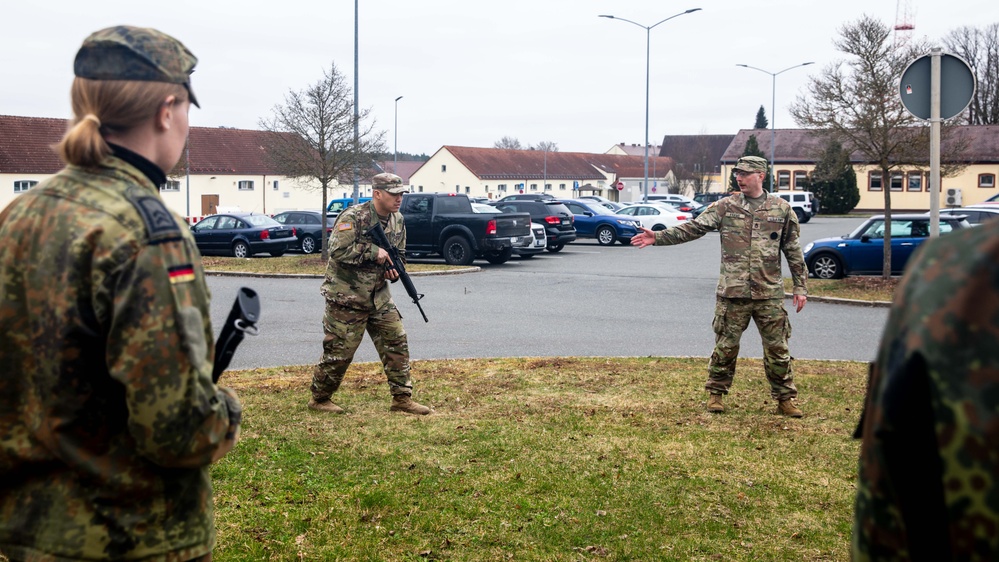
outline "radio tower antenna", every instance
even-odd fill
[[[915,27],[913,22],[912,13],[911,0],[897,0],[896,13],[896,17],[894,29],[895,34],[894,37],[896,46],[903,46],[908,44],[911,34]]]

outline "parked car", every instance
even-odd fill
[[[525,258],[530,258],[537,254],[545,251],[547,243],[544,226],[538,223],[531,222],[531,235],[522,237],[521,242],[513,246],[513,254]],[[503,211],[494,206],[486,204],[473,202],[471,205],[473,212],[482,213],[503,213]]]
[[[941,217],[945,215],[952,216],[964,216],[969,223],[973,226],[979,225],[985,222],[999,218],[999,206],[973,206],[968,207],[940,209],[939,213]]]
[[[848,275],[881,274],[883,269],[885,220],[883,215],[876,215],[868,219],[852,232],[844,236],[819,239],[804,246],[804,257],[810,273],[821,279],[835,279]],[[891,217],[891,271],[893,275],[901,274],[914,250],[929,237],[929,216],[924,214],[898,214]],[[956,229],[971,227],[963,217],[941,215],[939,224],[941,235]]]
[[[660,203],[652,204],[636,203],[627,206],[618,211],[617,214],[631,217],[639,221],[642,227],[650,230],[657,231],[681,224],[685,221],[690,220],[692,215],[673,210],[670,206]]]
[[[310,254],[320,249],[322,238],[322,214],[317,211],[288,211],[276,214],[273,218],[278,223],[295,228],[296,240],[288,249],[297,249],[306,254]],[[327,218],[327,238],[332,229],[333,219]]]
[[[694,195],[694,201],[706,206],[712,203],[730,195],[734,192],[731,191],[724,192],[714,192],[698,193]]]
[[[337,215],[348,207],[354,204],[353,198],[341,198],[337,199],[334,199],[329,202],[327,206],[327,214],[335,216]],[[372,199],[369,197],[358,197],[358,203],[364,203]]]
[[[789,203],[796,214],[800,223],[806,223],[814,216],[818,213],[818,200],[814,198],[811,192],[804,191],[796,192],[780,192],[775,194]]]
[[[573,223],[574,217],[567,207],[559,200],[537,200],[533,201],[521,200],[502,200],[492,204],[504,212],[525,212],[530,214],[532,222],[544,224],[547,241],[546,249],[550,252],[556,253],[562,250],[566,244],[570,243],[577,238],[577,233]]]
[[[663,201],[681,203],[693,203],[696,201],[692,198],[681,194],[665,193],[667,194],[649,194],[646,199],[650,202],[653,201]]]
[[[557,199],[552,195],[547,193],[521,193],[519,194],[514,194],[506,196],[499,200],[499,202],[524,200],[528,201],[553,200]]]
[[[636,218],[617,214],[606,208],[597,201],[578,199],[570,199],[562,201],[574,215],[574,225],[579,238],[595,238],[600,245],[612,245],[616,240],[623,244],[628,244],[633,236],[638,233],[637,227],[641,224]]]
[[[289,247],[296,242],[295,231],[293,227],[282,225],[267,215],[243,213],[213,215],[205,218],[191,227],[198,248],[203,254],[216,253],[225,253],[242,259],[260,253],[268,253],[275,258],[283,255]]]
[[[651,199],[647,202],[650,204],[656,204],[669,207],[681,213],[690,214],[693,218],[695,218],[707,207],[705,206],[693,201],[689,202],[683,202],[667,200],[655,200]]]
[[[498,213],[485,216],[474,211],[467,195],[452,193],[408,193],[403,195],[400,211],[405,218],[407,255],[440,254],[449,265],[470,265],[477,256],[496,265],[504,263],[513,255],[514,248],[524,243],[531,231],[531,217],[525,213],[513,214]]]

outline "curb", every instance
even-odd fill
[[[310,274],[261,273],[205,270],[205,275],[261,278],[283,278],[306,279],[324,279],[325,275]],[[440,271],[413,272],[409,273],[410,277],[438,276],[447,275],[454,275],[481,271],[481,267],[477,266],[472,266],[452,270]]]
[[[855,306],[886,308],[890,307],[892,303],[888,301],[869,301],[850,299],[807,295],[807,301],[822,302]],[[793,294],[789,293],[785,293],[785,298],[793,298]]]

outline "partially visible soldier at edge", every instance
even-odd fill
[[[0,214],[0,551],[13,562],[36,560],[210,560],[216,536],[209,466],[235,445],[242,410],[235,394],[212,383],[213,335],[209,314],[209,295],[199,254],[188,227],[166,209],[157,190],[180,158],[187,137],[189,106],[197,103],[190,86],[190,74],[198,60],[177,40],[154,29],[117,26],[90,34],[76,55],[71,96],[74,117],[57,150],[68,165],[52,178],[23,193]]]
[[[709,376],[705,387],[709,394],[707,410],[716,414],[724,411],[722,396],[728,393],[733,381],[742,335],[753,318],[763,340],[765,374],[770,386],[770,394],[777,402],[777,414],[798,418],[804,415],[796,403],[798,393],[793,381],[793,368],[788,346],[791,327],[783,302],[784,294],[781,266],[781,252],[787,260],[793,283],[793,306],[798,313],[805,307],[807,270],[799,240],[799,222],[789,204],[777,196],[764,191],[762,185],[769,166],[765,159],[752,156],[741,157],[734,168],[740,191],[713,203],[693,221],[657,232],[642,228],[640,233],[631,239],[631,244],[643,248],[650,245],[676,245],[698,239],[710,231],[719,230],[722,254],[713,328],[716,335],[716,344],[709,363]]]
[[[389,173],[374,175],[372,199],[366,203],[351,206],[339,214],[333,226],[326,277],[320,291],[326,299],[326,309],[323,321],[324,334],[322,358],[316,368],[311,386],[310,409],[331,413],[344,413],[343,409],[330,400],[338,389],[366,330],[370,335],[382,362],[393,400],[390,410],[419,415],[429,414],[431,409],[412,400],[408,341],[401,316],[392,299],[387,282],[399,279],[397,271],[386,269],[392,264],[388,252],[376,245],[366,233],[379,220],[389,241],[398,248],[400,257],[405,255],[406,234],[403,216],[399,211],[403,194],[407,192],[399,176]]]
[[[864,409],[855,437],[862,437],[852,538],[853,561],[947,561],[999,560],[999,344],[999,220],[973,228],[959,230],[923,244],[910,263],[896,292],[876,359],[871,369]]]

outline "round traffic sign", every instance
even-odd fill
[[[968,64],[961,58],[950,54],[940,53],[940,119],[949,119],[962,113],[971,102],[975,89],[975,78]],[[920,56],[911,62],[902,75],[899,84],[899,94],[904,107],[917,118],[927,120],[931,119],[931,86],[932,54]]]

